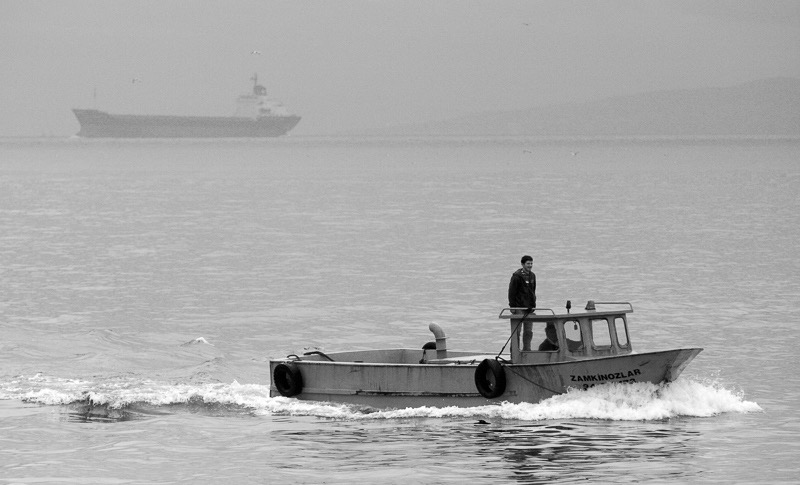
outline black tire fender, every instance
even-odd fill
[[[303,381],[301,373],[296,365],[289,363],[281,363],[274,368],[273,375],[273,383],[280,394],[285,397],[292,397],[302,392],[303,386]]]
[[[488,399],[499,397],[505,392],[506,386],[506,377],[504,368],[497,360],[491,359],[484,359],[476,369],[474,377],[476,387],[479,393],[484,397]]]

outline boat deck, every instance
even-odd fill
[[[437,358],[435,349],[424,350],[416,349],[398,348],[400,349],[382,349],[334,352],[327,353],[320,351],[307,352],[301,356],[289,356],[301,361],[330,362],[336,363],[393,364],[400,364],[404,365],[415,364],[434,364],[477,363],[486,358],[494,359],[497,355],[471,351],[447,351],[447,356],[443,358]],[[511,356],[506,355],[507,360]]]

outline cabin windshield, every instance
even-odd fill
[[[554,321],[539,322],[530,322],[531,339],[530,337],[530,349],[526,344],[525,333],[521,327],[515,335],[520,347],[524,350],[554,352],[559,350],[562,345],[562,338],[558,334],[557,326]],[[577,319],[564,320],[564,332],[567,342],[567,347],[569,351],[578,351],[583,350],[583,337],[580,324]]]
[[[610,330],[608,321],[604,318],[594,318],[590,320],[592,336],[592,341],[593,347],[597,349],[602,348],[609,348],[612,344]]]
[[[583,348],[581,328],[578,320],[566,320],[564,323],[564,332],[567,340],[568,350],[573,352],[583,350]]]

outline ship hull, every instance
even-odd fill
[[[295,115],[262,117],[258,118],[234,117],[121,115],[111,114],[102,111],[74,109],[73,111],[81,126],[77,136],[91,138],[226,138],[239,137],[248,138],[275,137],[284,135],[296,126],[301,118]]]

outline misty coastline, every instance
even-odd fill
[[[619,96],[591,102],[556,104],[515,111],[493,111],[428,123],[397,125],[360,133],[364,135],[492,136],[537,136],[550,138],[569,137],[613,139],[614,138],[682,139],[741,138],[790,138],[800,136],[800,80],[792,78],[771,78],[725,88],[657,91],[628,96]]]

